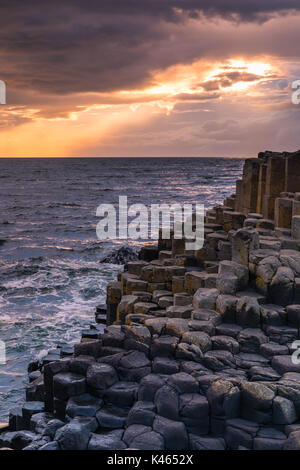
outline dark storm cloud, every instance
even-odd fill
[[[169,21],[180,21],[180,12],[185,12],[192,17],[198,17],[199,14],[228,16],[237,19],[247,21],[260,20],[261,15],[264,16],[293,9],[300,10],[299,0],[204,0],[93,0],[54,0],[47,2],[40,0],[2,0],[4,15],[6,9],[11,10],[14,15],[24,12],[28,24],[34,26],[41,23],[41,12],[45,11],[50,12],[61,12],[62,16],[66,16],[68,11],[73,11],[77,10],[83,14],[87,12],[95,14],[114,15],[149,15],[163,18]],[[47,24],[47,18],[44,18],[44,23]]]
[[[90,0],[54,0],[50,2],[29,0],[2,0],[0,6],[0,56],[1,78],[6,80],[11,88],[29,90],[37,90],[44,93],[63,94],[82,92],[95,92],[131,88],[152,83],[151,70],[164,68],[180,62],[187,62],[199,58],[208,45],[205,41],[192,47],[179,47],[174,38],[176,26],[183,27],[188,18],[199,18],[200,22],[207,18],[224,18],[240,22],[260,23],[275,15],[281,14],[292,9],[300,10],[299,0],[214,0],[116,0],[112,1]]]

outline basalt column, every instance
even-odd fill
[[[283,191],[290,192],[296,192],[300,190],[300,150],[292,154],[287,154],[285,160],[285,186]]]
[[[274,211],[275,199],[280,196],[280,193],[284,191],[285,185],[285,160],[283,156],[270,156],[267,161],[266,180],[266,188],[265,195],[263,201],[263,214],[265,219],[274,219]]]
[[[260,214],[262,214],[263,210],[263,202],[265,194],[266,188],[266,180],[267,166],[264,162],[260,165],[259,172],[258,188],[257,203],[256,212]]]
[[[259,171],[261,163],[261,159],[248,159],[245,163],[243,173],[243,199],[242,212],[246,214],[253,212],[256,212],[257,207],[258,187],[259,175]]]

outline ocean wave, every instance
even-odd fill
[[[74,207],[78,208],[82,207],[80,204],[74,203],[58,202],[54,202],[56,203],[46,203],[45,202],[44,207],[49,208],[70,208]]]
[[[99,250],[103,248],[103,243],[99,241],[100,242],[94,241],[93,241],[86,244],[82,247],[80,247],[78,251],[81,253],[90,252],[94,252]]]

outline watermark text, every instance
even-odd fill
[[[4,81],[0,80],[0,103],[1,105],[5,105],[6,103],[6,85]]]
[[[0,365],[2,365],[6,364],[6,346],[4,342],[0,340]]]
[[[300,103],[300,80],[296,80],[292,82],[292,89],[295,90],[292,94],[292,103],[295,105],[299,105]]]
[[[171,205],[165,204],[151,204],[150,208],[143,204],[134,204],[128,207],[127,196],[119,196],[119,201],[118,212],[113,204],[101,204],[97,209],[96,216],[102,218],[98,224],[96,229],[97,235],[100,240],[111,239],[128,239],[136,240],[140,239],[145,240],[159,240],[161,230],[161,239],[170,239],[172,235],[172,229],[174,239],[185,239],[185,250],[198,250],[203,247],[204,239],[204,206],[201,204],[183,204],[184,205],[176,204]]]

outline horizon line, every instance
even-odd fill
[[[248,156],[250,155],[246,156],[27,156],[23,157],[19,156],[0,156],[0,159],[44,159],[48,158],[55,159],[69,159],[67,158],[73,159],[77,158],[98,159],[111,159],[116,158],[133,159],[152,158],[150,159],[158,158],[156,159],[183,158],[189,159],[200,158],[207,159],[211,158],[234,159],[241,159],[256,158],[257,155]]]

